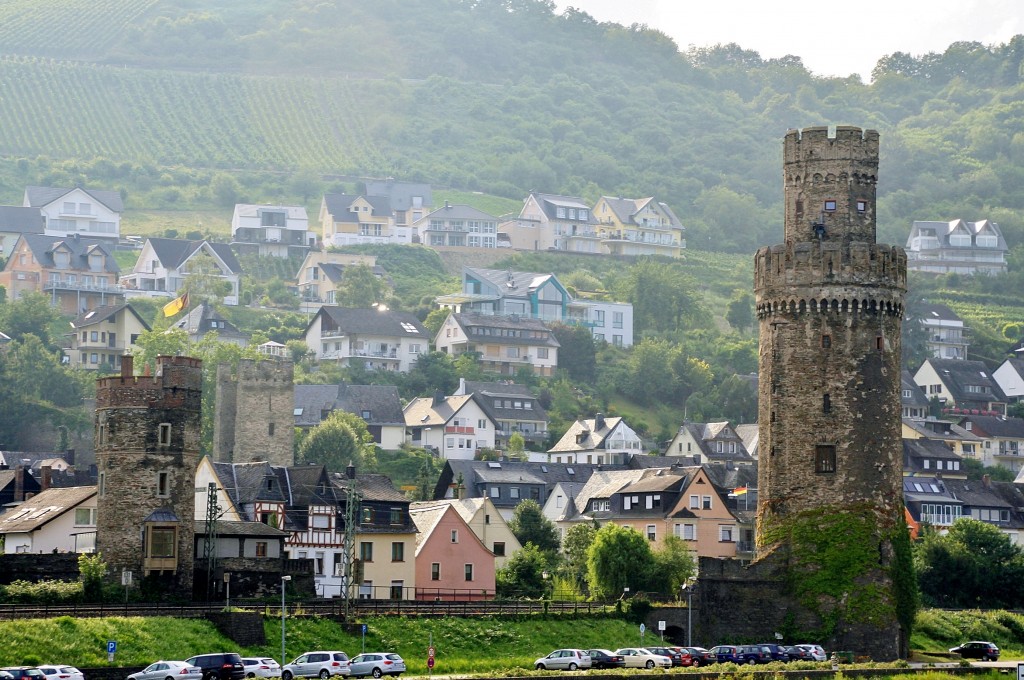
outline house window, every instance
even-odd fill
[[[402,509],[400,508],[390,508],[390,525],[403,525]]]
[[[695,540],[696,533],[695,530],[695,525],[691,523],[676,523],[674,526],[675,537],[690,541]]]
[[[363,507],[361,510],[361,523],[368,524],[373,522],[373,508],[369,507]]]
[[[161,423],[158,427],[158,443],[162,446],[169,446],[171,443],[171,423]]]
[[[373,542],[360,542],[360,560],[364,562],[373,562]]]
[[[403,595],[404,587],[404,581],[399,580],[391,581],[390,592],[390,598],[394,600],[398,600],[402,599]]]
[[[536,348],[537,359],[549,359],[549,348],[544,347]]]
[[[734,527],[730,525],[720,525],[719,529],[720,531],[720,542],[733,542],[733,537]]]
[[[264,541],[258,541],[256,544],[256,548],[255,553],[257,558],[263,558],[267,557],[268,547],[268,543]]]
[[[689,509],[697,509],[700,507],[699,496],[697,495],[691,495],[689,498]]]
[[[510,496],[512,499],[516,499],[520,498],[520,489],[517,487],[511,487],[510,490]]]
[[[451,543],[458,543],[458,530],[451,530]]]
[[[311,514],[310,519],[312,528],[317,529],[329,529],[330,524],[328,514],[317,513],[315,514]]]
[[[149,557],[154,558],[171,558],[175,557],[175,538],[176,530],[172,527],[152,527],[150,530],[150,544]]]
[[[98,440],[99,444],[104,445],[107,443],[106,436],[106,430],[105,425],[98,425]]]
[[[712,500],[711,496],[702,496],[702,507],[704,510],[708,510],[712,509]]]
[[[506,358],[520,358],[520,347],[506,347]]]
[[[493,486],[489,488],[489,493],[491,498],[500,498],[500,487]]]
[[[836,470],[836,449],[835,445],[829,445],[817,445],[815,448],[815,473],[834,473]]]
[[[648,524],[646,527],[646,535],[649,541],[656,541],[656,525]]]
[[[157,473],[157,485],[156,494],[158,497],[165,498],[170,496],[170,487],[169,472],[163,471]]]
[[[77,526],[95,526],[96,508],[75,508],[74,523]]]
[[[493,551],[494,555],[500,557],[505,556],[506,552],[505,543],[503,542],[495,542],[493,546]]]
[[[465,564],[465,581],[473,581],[473,564]]]
[[[486,423],[487,423],[486,419],[478,419],[477,429],[484,430],[486,429]]]
[[[440,563],[431,563],[431,581],[440,581]]]
[[[391,549],[391,562],[404,562],[404,542],[392,542]]]
[[[867,202],[859,199],[856,203],[856,208],[858,213],[862,213],[866,212],[867,206]]]

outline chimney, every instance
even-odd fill
[[[44,491],[52,487],[52,468],[48,465],[44,465],[40,467],[41,477],[41,490]]]
[[[982,481],[983,485],[987,488],[990,488],[991,482],[991,478],[989,474],[984,474],[982,477]]]
[[[447,209],[451,207],[449,201],[447,200],[446,199],[444,207]]]
[[[66,449],[64,457],[65,461],[71,466],[74,466],[75,462],[75,454],[76,452],[74,448]]]
[[[356,476],[356,469],[353,462],[351,460],[349,464],[346,468],[345,472],[347,479],[354,480]]]
[[[465,485],[460,483],[457,487],[457,496],[459,500],[464,500],[466,497],[466,490]]]
[[[432,404],[434,406],[438,406],[444,402],[444,393],[440,390],[436,390],[433,395]]]
[[[459,377],[459,389],[458,393],[461,395],[466,395],[466,379],[463,377]]]
[[[133,355],[127,354],[122,356],[121,367],[121,378],[129,378],[133,376]]]
[[[17,465],[15,468],[15,483],[13,496],[12,500],[15,502],[20,502],[25,500],[24,479],[25,471],[23,465]]]
[[[599,431],[604,428],[605,422],[603,413],[597,413],[595,416],[595,423],[594,427],[595,431]]]

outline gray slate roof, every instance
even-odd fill
[[[401,400],[396,386],[380,385],[343,385],[295,385],[295,425],[302,427],[315,426],[321,422],[321,412],[339,410],[362,416],[364,411],[370,411],[367,425],[405,425],[405,420],[402,411]]]
[[[901,402],[902,406],[921,408],[927,408],[929,405],[929,401],[923,389],[915,382],[911,373],[907,369],[903,369],[901,373]],[[909,398],[903,395],[908,391],[912,394]]]
[[[452,205],[446,205],[434,210],[421,219],[430,221],[431,219],[444,220],[460,219],[471,220],[496,221],[496,217],[474,207],[460,204]]]
[[[622,417],[603,417],[601,426],[598,427],[597,418],[585,419],[580,419],[574,422],[554,446],[547,451],[550,453],[588,451],[597,450],[618,425],[624,421]]]
[[[930,303],[928,304],[923,304],[919,306],[920,314],[922,320],[928,320],[930,319],[948,321],[963,321],[952,309],[945,305],[936,303]]]
[[[450,485],[456,483],[461,473],[465,487],[470,494],[475,495],[477,486],[485,482],[528,483],[544,484],[549,491],[558,483],[571,482],[586,483],[596,470],[627,470],[625,465],[614,465],[551,463],[543,463],[516,461],[475,461],[450,459],[445,462],[435,488],[434,499],[443,499]]]
[[[416,338],[429,341],[429,333],[419,320],[409,312],[389,310],[385,311],[369,308],[345,308],[337,306],[323,305],[309,325],[322,315],[328,316],[340,330],[367,335]]]
[[[653,202],[665,213],[673,228],[682,228],[682,223],[665,202],[656,202],[653,197],[634,199],[609,197],[605,196],[604,200],[614,213],[619,221],[624,224],[638,224],[634,217],[648,205]]]
[[[1006,402],[1006,397],[983,361],[968,360],[930,358],[927,359],[937,374],[953,395],[954,400],[959,404],[963,402]],[[991,391],[989,394],[965,391],[968,385],[989,387]]]
[[[39,208],[50,204],[58,200],[65,195],[75,190],[75,188],[63,188],[32,186],[27,186],[25,193],[30,207]],[[112,211],[120,213],[124,211],[124,205],[119,192],[115,191],[89,189],[78,187],[84,192],[89,195]]]
[[[396,181],[391,179],[380,181],[368,181],[363,185],[367,196],[381,196],[389,198],[391,207],[395,210],[402,211],[412,209],[413,197],[418,196],[422,197],[424,208],[428,209],[432,204],[432,193],[430,184]]]
[[[288,536],[289,532],[278,529],[261,522],[246,522],[217,520],[216,531],[218,536],[252,536],[257,537],[280,538]],[[196,536],[206,536],[206,521],[196,520],[194,532]]]
[[[503,344],[537,346],[560,347],[560,344],[553,334],[541,320],[522,316],[506,316],[465,313],[453,313],[452,317],[464,330],[467,336],[471,339],[477,341],[491,340]],[[479,332],[474,329],[510,329],[532,331],[540,331],[544,333],[544,337],[539,338],[526,335],[522,337],[487,335]]]
[[[45,220],[40,210],[34,207],[8,206],[4,205],[0,208],[0,232],[15,233],[28,233],[43,234],[45,227]]]
[[[104,253],[104,272],[118,274],[120,269],[112,254],[111,247],[107,242],[91,239],[81,238],[77,234],[65,237],[57,237],[40,234],[23,233],[19,238],[27,244],[36,260],[44,268],[55,268],[53,253],[58,247],[66,247],[70,253],[70,269],[75,270],[88,270],[88,257],[93,252],[98,251]]]
[[[332,217],[334,222],[341,223],[358,223],[360,214],[352,212],[350,208],[355,201],[362,198],[370,204],[372,215],[377,217],[384,216],[392,216],[394,212],[390,200],[387,196],[336,194],[324,194],[324,201],[328,212]]]
[[[124,304],[103,306],[87,311],[79,315],[71,324],[74,328],[79,329],[103,322],[114,317],[119,312],[124,309],[133,314],[147,331],[151,329],[149,325],[135,310],[129,303],[122,303]]]
[[[568,217],[557,218],[557,208],[562,207],[580,209],[587,210],[588,220],[579,220],[578,218],[574,221],[586,223],[595,223],[589,205],[582,198],[548,194],[537,192],[531,192],[548,218],[552,220],[567,220]]]
[[[241,331],[216,310],[215,306],[202,302],[177,321],[172,324],[169,329],[177,329],[186,330],[189,334],[201,337],[210,332],[216,332],[219,340],[239,339],[245,343],[249,341],[249,336]],[[211,321],[217,321],[219,327],[213,329]]]
[[[460,386],[459,393],[464,393],[477,395],[477,402],[489,417],[496,422],[500,420],[548,421],[546,412],[532,393],[528,386],[509,382],[492,382],[470,381],[463,380]],[[513,408],[517,400],[521,405],[528,401],[530,408]],[[504,403],[507,400],[511,403],[507,408]],[[497,400],[501,400],[501,406],[496,405]]]
[[[968,418],[972,425],[972,431],[977,435],[1010,439],[1024,439],[1024,419],[1010,416],[990,416],[972,415]]]
[[[242,274],[242,268],[233,250],[229,244],[211,242],[203,240],[193,241],[181,239],[159,238],[152,237],[147,239],[162,265],[169,269],[176,269],[180,267],[198,250],[207,243],[233,274]]]
[[[954,452],[950,446],[943,441],[931,439],[902,439],[903,451],[903,465],[905,470],[921,471],[925,469],[922,460],[940,460],[959,461],[963,459]]]

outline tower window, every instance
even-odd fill
[[[827,414],[831,413],[831,404],[830,395],[827,393],[823,395],[823,413]]]
[[[803,206],[803,199],[797,199],[795,205],[795,211],[798,218],[803,216],[804,209]]]
[[[827,334],[821,335],[821,348],[827,349],[831,347],[831,336]]]
[[[171,423],[160,423],[158,430],[158,443],[162,446],[169,446],[171,443]]]
[[[824,203],[824,212],[836,212],[836,200],[826,200]]]
[[[274,436],[275,430],[275,423],[271,422],[272,423],[268,423],[268,436]]]
[[[865,213],[867,208],[867,202],[859,199],[856,203],[856,208],[858,213]]]
[[[106,429],[105,425],[98,425],[98,440],[101,445],[107,444],[106,437]]]
[[[836,449],[835,445],[822,444],[824,445],[816,445],[815,450],[815,473],[834,473],[836,470]]]
[[[880,351],[884,351],[884,340],[883,336],[876,336],[876,350]]]
[[[157,497],[170,497],[170,491],[169,472],[163,471],[157,473]]]
[[[105,472],[98,472],[98,494],[101,498],[105,496]]]

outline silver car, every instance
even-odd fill
[[[200,667],[190,665],[183,661],[159,661],[150,665],[141,671],[127,676],[127,680],[202,680],[203,672]]]
[[[552,652],[550,654],[535,661],[534,665],[536,670],[566,670],[573,671],[592,668],[592,660],[587,651],[578,649],[560,649]]]
[[[318,678],[325,679],[335,676],[349,676],[349,657],[342,651],[313,651],[301,655],[281,669],[280,676],[283,680],[292,680],[293,677]]]
[[[41,665],[36,667],[47,676],[47,680],[84,680],[84,674],[78,669],[72,666],[64,665]]]
[[[375,678],[380,678],[385,675],[397,676],[406,671],[406,666],[402,657],[394,653],[365,653],[353,658],[350,662],[349,668],[352,677],[358,678],[370,675]]]
[[[266,657],[243,657],[242,661],[247,678],[277,678],[281,677],[281,667],[275,659]]]

